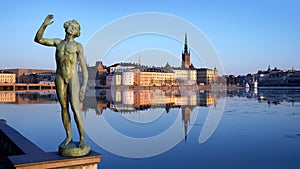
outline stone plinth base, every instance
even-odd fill
[[[101,156],[101,155],[95,152],[91,151],[88,156],[80,157],[71,157],[73,158],[60,156],[57,152],[32,155],[26,155],[10,156],[9,158],[10,160],[13,164],[16,169],[52,169],[56,168],[63,169],[83,169],[81,168],[90,169],[97,169],[98,163],[100,162]]]
[[[2,153],[14,155],[12,156],[8,156],[10,163],[4,168],[28,169],[52,169],[56,168],[61,169],[96,169],[101,159],[102,155],[92,151],[87,155],[82,157],[66,157],[62,156],[57,152],[53,152],[49,153],[45,152],[30,141],[18,132],[9,126],[3,123],[0,123],[0,132],[3,136],[2,137],[6,139],[10,142],[12,142],[11,147],[15,145],[16,153],[8,152],[12,148],[1,150],[0,151],[6,151]]]
[[[63,156],[73,157],[77,157],[84,156],[88,154],[89,154],[90,150],[90,145],[86,144],[84,147],[80,148],[79,146],[79,142],[70,142],[69,144],[64,146],[65,145],[60,145],[59,148],[59,154]]]

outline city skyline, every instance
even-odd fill
[[[266,1],[262,2],[258,1],[244,2],[242,4],[237,1],[225,3],[221,1],[206,2],[202,1],[191,1],[185,2],[181,1],[127,2],[118,1],[102,2],[77,2],[72,4],[73,1],[68,1],[60,2],[50,1],[36,2],[32,1],[20,2],[10,1],[0,7],[2,16],[7,16],[0,19],[2,26],[1,36],[4,40],[0,42],[2,47],[0,69],[15,68],[55,69],[54,53],[54,49],[39,46],[33,42],[34,35],[48,13],[54,14],[54,23],[45,31],[45,37],[50,38],[63,38],[64,31],[62,26],[65,21],[72,19],[77,19],[81,24],[82,29],[81,35],[77,40],[84,45],[88,43],[89,39],[101,28],[119,18],[137,13],[150,12],[164,13],[176,16],[185,20],[196,26],[210,41],[215,48],[223,65],[225,74],[232,74],[237,75],[241,74],[254,73],[258,70],[265,70],[268,66],[275,67],[282,69],[299,69],[300,65],[296,61],[300,54],[299,48],[300,40],[300,22],[298,19],[300,3],[297,1],[287,1],[283,2],[275,1]],[[125,60],[120,55],[128,56],[128,46],[138,45],[135,49],[139,50],[152,48],[159,49],[177,56],[179,61],[181,56],[182,48],[182,42],[174,42],[164,36],[148,36],[134,38],[124,43],[118,48],[119,52],[115,53],[115,62]],[[142,55],[142,61],[147,62],[148,56],[135,51],[137,54]],[[191,50],[191,64],[197,56]],[[200,61],[195,67],[205,67]],[[104,62],[105,65],[111,65],[114,63]],[[184,40],[184,32],[182,32],[182,41]],[[99,50],[101,50],[101,44],[99,44]],[[94,63],[87,63],[94,66]],[[70,5],[74,6],[70,10]],[[88,61],[90,56],[86,56]],[[167,63],[161,63],[163,66]]]

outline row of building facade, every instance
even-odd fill
[[[255,83],[255,86],[260,87],[281,86],[281,87],[288,86],[286,87],[293,86],[300,86],[300,71],[298,70],[294,70],[293,68],[289,70],[283,70],[279,69],[276,67],[272,69],[271,70],[270,66],[265,70],[259,70],[257,73],[244,75],[240,75],[236,77],[233,75],[227,76],[227,81],[228,85],[247,86],[253,87]]]
[[[137,64],[127,63],[119,63],[109,67],[109,71],[106,76],[105,85],[110,86],[116,86],[120,85],[131,86],[167,86],[190,85],[194,85],[199,84],[208,85],[217,82],[218,72],[215,68],[214,70],[205,68],[197,69],[192,66],[189,68],[175,67],[171,67],[168,63],[163,67],[154,67],[142,66]]]
[[[0,70],[0,83],[31,83],[50,82],[54,82],[55,80],[55,70],[51,70],[31,69],[22,69],[19,68],[15,69],[6,69]]]
[[[91,82],[90,86],[94,85],[97,86],[121,86],[119,85],[128,86],[168,86],[191,85],[209,85],[217,83],[218,79],[218,69],[200,68],[196,68],[191,64],[190,57],[190,52],[188,48],[187,39],[187,35],[185,35],[185,41],[184,48],[182,54],[182,63],[181,67],[171,67],[168,63],[163,67],[159,67],[142,65],[135,63],[118,63],[107,67],[102,64],[102,62],[96,62],[96,65],[88,68],[89,74],[90,75],[89,80]]]

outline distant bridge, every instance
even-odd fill
[[[55,89],[55,83],[51,82],[47,83],[39,83],[35,84],[31,83],[0,83],[0,91],[22,91],[27,90],[25,91],[34,90],[51,90]]]

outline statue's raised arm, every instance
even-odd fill
[[[45,30],[47,26],[53,23],[55,21],[51,20],[55,17],[54,16],[50,14],[48,15],[47,15],[44,21],[37,32],[35,37],[34,40],[36,42],[43,45],[50,46],[56,46],[56,44],[61,40],[57,39],[52,39],[44,38],[43,35]]]

